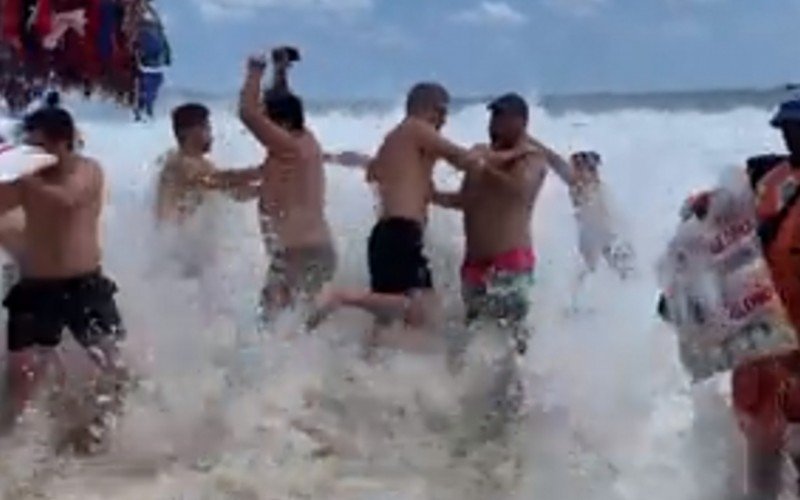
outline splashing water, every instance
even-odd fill
[[[200,282],[180,280],[168,271],[150,231],[156,159],[173,143],[166,119],[148,125],[99,122],[81,123],[88,153],[102,160],[109,174],[109,206],[105,214],[106,269],[120,284],[119,300],[129,329],[128,355],[148,378],[132,397],[110,453],[93,459],[53,458],[36,418],[13,439],[0,443],[0,490],[4,498],[113,499],[506,499],[722,499],[737,482],[741,443],[725,405],[724,379],[691,389],[677,362],[675,338],[654,316],[656,284],[653,265],[675,225],[679,204],[689,191],[711,184],[722,167],[743,162],[745,157],[781,147],[762,111],[744,109],[718,114],[629,111],[597,115],[568,115],[555,119],[539,111],[531,131],[562,152],[591,147],[604,156],[603,172],[641,263],[638,276],[624,283],[601,269],[581,296],[582,313],[568,312],[578,261],[575,232],[565,188],[552,175],[542,194],[534,222],[539,265],[532,324],[536,330],[524,368],[529,409],[503,446],[490,443],[463,457],[452,453],[456,435],[471,424],[469,415],[459,417],[460,397],[482,368],[469,368],[464,378],[452,378],[440,356],[393,355],[378,367],[367,367],[358,359],[356,341],[370,320],[359,312],[341,312],[314,335],[294,335],[297,318],[290,314],[264,335],[253,334],[256,297],[268,263],[260,243],[254,206],[213,199],[209,208],[218,220],[209,234],[218,256]],[[366,284],[365,241],[374,218],[373,200],[360,172],[329,168],[328,213],[342,258],[337,282],[349,285]],[[436,278],[452,317],[459,315],[457,270],[463,240],[458,216],[435,210],[427,240]],[[373,152],[386,129],[400,116],[399,112],[355,118],[344,112],[311,117],[310,122],[327,150],[345,147]],[[263,155],[230,114],[220,109],[213,118],[217,137],[213,156],[222,168],[251,165]],[[452,117],[446,133],[465,143],[485,141],[486,116],[480,107],[466,109]],[[436,182],[455,186],[458,176],[441,166]]]

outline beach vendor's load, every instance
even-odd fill
[[[763,230],[757,217],[753,189],[747,177],[741,170],[727,174],[716,189],[690,197],[683,207],[679,225],[659,265],[659,277],[662,294],[658,312],[675,328],[678,338],[681,361],[695,383],[754,360],[787,353],[798,348],[795,332],[776,288],[762,248]]]

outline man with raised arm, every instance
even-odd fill
[[[316,294],[323,284],[331,280],[335,271],[336,257],[329,226],[325,214],[325,177],[323,167],[323,154],[315,135],[306,127],[303,100],[289,92],[268,92],[264,103],[258,98],[267,63],[264,57],[253,57],[248,60],[245,81],[241,91],[239,109],[240,119],[257,141],[263,145],[267,154],[261,169],[261,188],[259,202],[259,210],[262,233],[271,261],[266,283],[262,295],[262,305],[266,317],[306,296]]]

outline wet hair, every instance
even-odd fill
[[[31,113],[24,118],[21,131],[27,134],[38,132],[42,134],[46,140],[53,142],[66,142],[70,151],[74,148],[76,136],[76,131],[74,121],[69,112],[59,107],[43,107]]]
[[[185,131],[191,128],[204,125],[208,122],[210,113],[207,107],[198,103],[188,103],[177,107],[172,112],[172,125],[173,131],[178,141],[183,140],[183,135]]]
[[[440,84],[433,82],[423,82],[414,85],[408,93],[406,103],[406,110],[409,114],[417,112],[426,111],[437,106],[448,105],[450,98],[448,91]]]
[[[304,107],[302,100],[297,96],[291,93],[275,93],[277,94],[267,96],[265,103],[265,110],[270,119],[285,126],[290,130],[295,131],[303,131],[305,127]]]

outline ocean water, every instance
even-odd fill
[[[571,286],[579,269],[576,230],[565,186],[552,174],[543,190],[533,224],[539,262],[532,327],[536,329],[523,370],[527,389],[527,413],[505,442],[473,446],[465,457],[453,452],[460,437],[475,427],[462,399],[484,380],[488,369],[477,354],[462,377],[450,377],[440,356],[389,354],[374,368],[358,359],[357,336],[369,327],[369,318],[356,311],[339,312],[315,334],[298,334],[298,316],[289,312],[268,332],[256,334],[253,318],[257,295],[267,264],[258,235],[255,206],[216,199],[209,205],[206,236],[217,252],[203,281],[177,279],[152,228],[152,198],[158,157],[173,144],[167,118],[143,124],[78,117],[88,153],[101,160],[107,172],[109,205],[104,215],[105,269],[120,285],[119,301],[130,332],[126,355],[147,380],[132,397],[108,454],[87,460],[52,456],[49,423],[43,412],[33,414],[14,437],[0,442],[0,497],[11,499],[288,499],[405,500],[472,499],[722,500],[741,485],[742,443],[726,407],[727,380],[723,377],[693,389],[678,363],[674,335],[655,318],[655,262],[677,222],[677,209],[688,192],[711,184],[723,168],[742,163],[747,156],[781,149],[779,136],[767,126],[769,111],[754,106],[715,112],[624,109],[600,113],[534,111],[531,132],[562,153],[590,147],[604,155],[603,175],[623,228],[637,251],[638,275],[624,283],[602,268],[576,300]],[[366,285],[365,242],[374,218],[374,201],[361,172],[331,166],[328,171],[328,213],[342,260],[337,282],[348,285]],[[373,153],[384,133],[401,117],[400,110],[353,114],[341,109],[310,116],[309,123],[327,150],[347,148]],[[457,273],[463,243],[457,214],[434,210],[427,241],[438,288],[444,293],[448,314],[456,321],[460,314]],[[213,156],[221,167],[251,166],[263,155],[224,105],[212,115],[216,137]],[[465,144],[485,141],[487,117],[482,105],[466,106],[451,116],[444,133]],[[437,184],[457,186],[459,176],[443,164],[436,171]],[[315,436],[326,433],[327,450]]]

